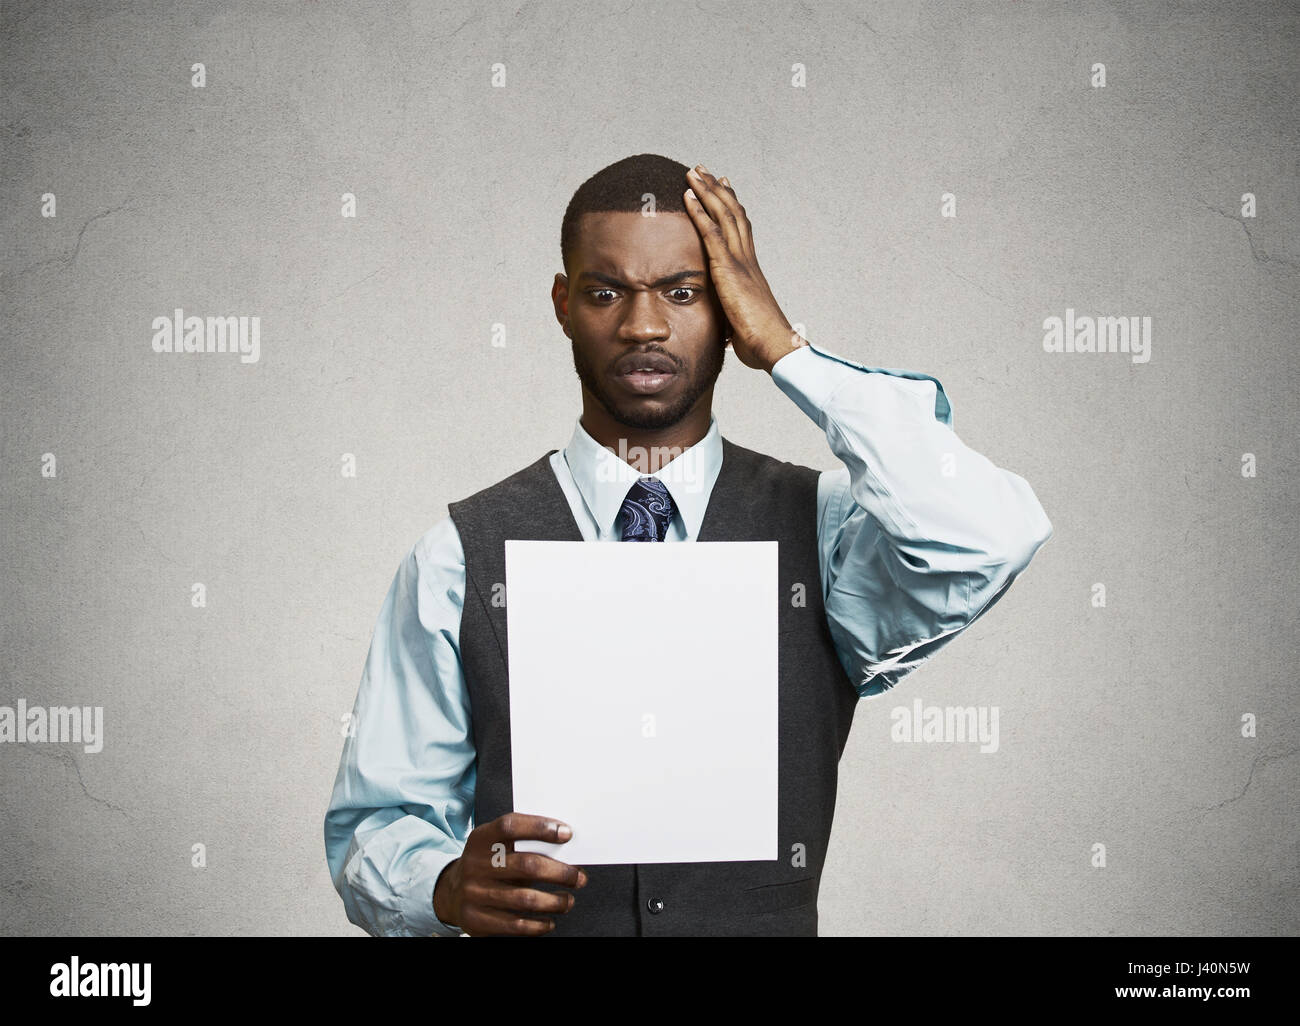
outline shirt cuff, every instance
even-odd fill
[[[935,387],[935,404],[934,415],[938,421],[952,427],[952,406],[940,382],[931,375],[903,370],[866,366],[833,354],[810,342],[783,356],[772,366],[772,376],[778,387],[821,427],[825,429],[824,410],[836,391],[844,384],[864,372],[885,374],[908,379],[934,382]]]
[[[412,873],[404,892],[407,897],[402,913],[403,922],[411,933],[424,936],[460,937],[461,928],[443,923],[436,915],[433,904],[434,887],[441,873],[460,854],[441,851],[424,850],[411,855]]]

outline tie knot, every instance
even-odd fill
[[[622,520],[621,541],[659,542],[664,540],[674,511],[674,505],[666,486],[655,477],[642,477],[631,486],[620,510]]]

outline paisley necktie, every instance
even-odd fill
[[[621,541],[660,542],[664,540],[675,508],[667,488],[655,477],[642,476],[629,490],[620,510],[622,522]]]

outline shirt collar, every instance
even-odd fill
[[[597,524],[600,537],[614,536],[617,518],[630,486],[643,475],[658,478],[668,489],[689,541],[698,536],[712,490],[722,464],[721,439],[715,416],[711,415],[709,429],[701,440],[663,465],[654,474],[642,475],[616,452],[601,445],[586,432],[579,417],[564,456],[577,487]]]

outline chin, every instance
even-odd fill
[[[625,408],[609,410],[611,416],[621,424],[628,427],[643,430],[650,430],[672,427],[683,419],[687,411],[680,411],[671,407],[658,406],[649,408]]]

